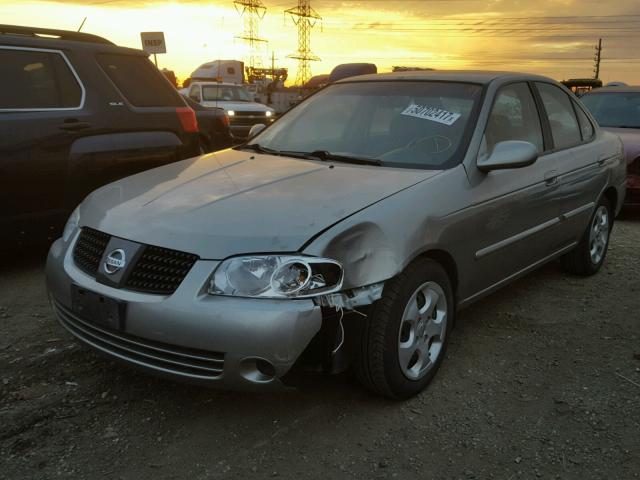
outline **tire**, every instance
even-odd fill
[[[200,137],[198,141],[198,153],[199,155],[203,155],[212,151],[212,150],[207,139],[203,137]]]
[[[561,257],[561,264],[564,270],[570,273],[581,276],[591,276],[598,272],[605,260],[609,242],[611,230],[613,225],[613,218],[609,201],[603,197],[599,202],[579,243],[574,249]]]
[[[395,399],[406,399],[422,391],[430,382],[436,373],[444,356],[454,320],[455,311],[454,296],[450,280],[443,266],[431,259],[419,259],[412,263],[399,275],[385,284],[382,298],[373,304],[369,316],[363,324],[358,354],[355,364],[355,372],[360,382],[367,388],[381,395]],[[421,363],[429,356],[429,362]],[[431,310],[427,304],[436,306]]]

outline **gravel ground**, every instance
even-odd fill
[[[442,369],[426,392],[404,403],[395,403],[369,395],[347,376],[319,376],[301,391],[272,395],[212,391],[150,378],[109,361],[76,344],[55,321],[47,303],[41,259],[6,259],[0,274],[0,479],[104,478],[127,479],[299,478],[560,479],[640,479],[640,217],[618,221],[605,267],[597,276],[585,279],[564,275],[554,263],[462,312]]]

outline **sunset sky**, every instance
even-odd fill
[[[312,33],[312,50],[323,60],[312,64],[313,74],[327,73],[337,64],[349,62],[369,62],[377,64],[379,71],[389,71],[394,64],[437,68],[513,70],[545,74],[558,79],[592,76],[594,46],[600,36],[604,43],[601,77],[605,82],[617,80],[640,85],[640,0],[539,0],[535,1],[505,0],[336,1],[314,0],[311,5],[324,18]],[[232,0],[199,1],[91,0],[32,1],[0,0],[0,23],[26,25],[75,30],[87,16],[83,31],[104,36],[117,44],[140,48],[140,31],[165,31],[168,53],[159,57],[159,66],[174,69],[180,78],[185,78],[201,63],[216,59],[245,59],[248,54],[246,46],[234,37],[242,34],[244,22],[234,8]],[[283,11],[296,5],[296,0],[263,0],[268,10],[261,24],[260,36],[270,41],[261,51],[265,66],[270,65],[271,53],[275,52],[276,64],[290,68],[290,78],[295,79],[296,62],[286,57],[297,49],[297,29]]]

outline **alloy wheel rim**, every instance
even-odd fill
[[[593,264],[596,265],[600,263],[604,256],[608,242],[609,232],[609,216],[608,209],[604,206],[599,206],[595,213],[591,226],[590,231],[589,243],[590,257]]]
[[[403,374],[410,380],[416,381],[421,379],[433,368],[443,349],[447,326],[447,300],[443,289],[436,282],[426,282],[417,288],[411,296],[404,310],[398,334],[398,356],[399,364]]]

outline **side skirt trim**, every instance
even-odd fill
[[[458,308],[462,308],[497,289],[526,274],[542,265],[567,252],[576,246],[578,242],[573,242],[573,243],[564,247],[550,255],[532,264],[486,288],[470,296],[463,300],[458,304]]]

